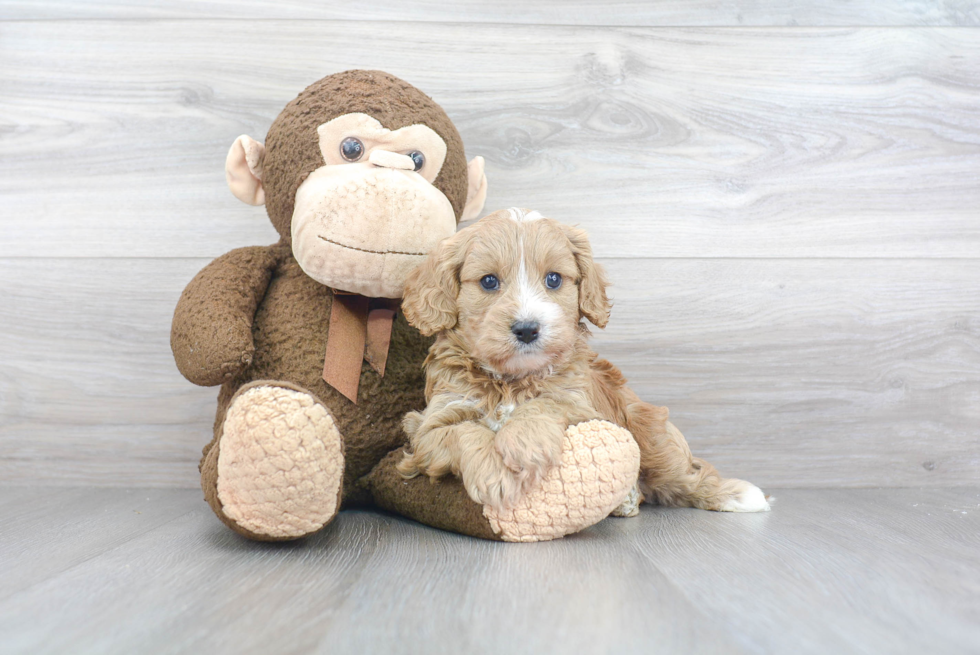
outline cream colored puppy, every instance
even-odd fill
[[[712,465],[692,455],[682,434],[668,419],[667,409],[643,402],[629,389],[619,369],[590,351],[584,318],[600,328],[607,324],[610,309],[604,273],[594,262],[586,233],[524,209],[498,211],[440,243],[407,279],[402,307],[408,320],[425,335],[438,335],[427,359],[427,410],[408,414],[404,422],[411,446],[398,468],[406,478],[422,474],[437,478],[451,473],[460,476],[472,500],[499,508],[509,507],[558,463],[566,427],[598,417],[631,430],[641,451],[640,489],[646,502],[723,511],[764,511],[770,508],[761,490],[746,481],[721,478]]]

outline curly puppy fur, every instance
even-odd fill
[[[693,456],[682,434],[668,420],[668,409],[644,403],[627,386],[621,371],[589,350],[584,319],[601,328],[607,324],[611,307],[606,294],[607,281],[601,267],[594,263],[587,233],[526,210],[513,209],[496,212],[441,243],[407,280],[402,308],[407,319],[425,335],[438,335],[426,360],[426,411],[409,413],[403,422],[411,444],[398,469],[404,477],[458,475],[474,501],[506,509],[537,483],[559,460],[562,438],[567,426],[598,418],[626,427],[634,435],[641,452],[640,488],[646,502],[723,511],[759,511],[769,509],[761,490],[745,481],[721,478],[713,466]]]

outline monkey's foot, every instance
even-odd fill
[[[295,539],[319,530],[335,516],[339,508],[344,465],[342,438],[330,412],[309,393],[281,386],[261,385],[244,389],[232,402],[225,417],[221,439],[214,449],[219,451],[216,458],[216,498],[220,505],[220,517],[233,528],[249,537],[265,540]]]
[[[533,542],[554,539],[582,530],[600,521],[624,503],[635,486],[639,471],[640,456],[639,449],[630,432],[609,422],[593,420],[569,427],[565,434],[560,464],[547,474],[540,485],[529,492],[511,509],[497,510],[485,505],[483,512],[495,532],[505,541]]]

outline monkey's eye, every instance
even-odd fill
[[[499,279],[494,275],[490,274],[485,276],[480,280],[480,284],[483,289],[487,291],[496,291],[499,287]]]
[[[562,276],[555,272],[549,272],[545,278],[545,283],[547,288],[552,290],[557,289],[561,286],[562,282]]]
[[[362,142],[358,139],[354,137],[346,137],[341,143],[340,148],[343,158],[351,162],[357,161],[362,157],[364,150]]]
[[[424,156],[421,152],[417,151],[412,151],[408,156],[413,160],[414,164],[414,170],[418,171],[424,166],[425,160]]]

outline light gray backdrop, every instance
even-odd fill
[[[955,486],[980,481],[980,13],[974,3],[790,1],[728,2],[499,2],[494,9],[464,1],[403,9],[401,2],[317,4],[258,0],[225,2],[161,1],[132,10],[122,1],[22,0],[0,2],[0,482],[11,484],[196,486],[198,452],[209,438],[216,393],[184,382],[172,362],[168,341],[171,312],[182,288],[210,259],[238,246],[272,243],[276,237],[262,210],[239,204],[224,187],[223,162],[230,143],[242,132],[261,139],[282,105],[322,75],[354,67],[384,69],[414,83],[441,103],[460,128],[469,156],[484,155],[490,184],[487,210],[521,205],[587,228],[615,286],[613,322],[595,338],[596,349],[622,367],[642,397],[666,405],[696,451],[730,474],[767,486]]]

